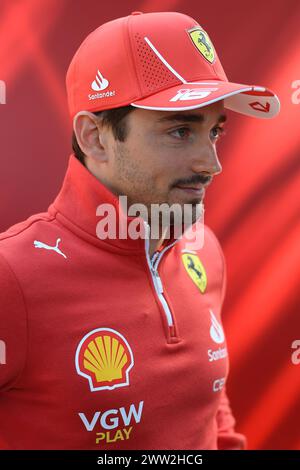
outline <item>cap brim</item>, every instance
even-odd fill
[[[171,111],[180,111],[196,109],[213,103],[224,99],[224,107],[233,111],[246,115],[264,119],[272,118],[278,114],[280,109],[280,102],[276,94],[269,90],[259,86],[240,84],[222,81],[211,81],[189,82],[174,86],[142,99],[132,102],[131,105],[135,107],[152,110]]]

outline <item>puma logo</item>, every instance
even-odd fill
[[[35,240],[34,242],[34,246],[37,248],[41,248],[49,250],[52,250],[56,252],[65,258],[67,258],[67,256],[58,248],[58,244],[62,241],[60,240],[62,239],[58,238],[55,246],[50,246],[42,242]]]

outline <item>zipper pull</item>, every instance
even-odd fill
[[[158,273],[158,271],[157,271],[153,269],[152,268],[152,273],[153,271],[155,281],[160,294],[164,293],[163,292],[163,287],[162,282]]]
[[[157,251],[155,253],[154,251],[153,257],[152,255],[151,262],[152,266],[154,266],[154,264],[158,257],[160,253],[161,252]]]

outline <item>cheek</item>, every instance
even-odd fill
[[[149,181],[151,174],[149,175],[150,171],[149,167],[149,161],[144,159],[143,156],[137,147],[131,148],[122,146],[119,146],[118,150],[115,154],[115,158],[113,170],[114,178],[118,185],[122,187],[124,193],[131,194],[139,192],[145,185],[147,181]]]
[[[126,185],[126,189],[129,194],[143,194],[149,198],[155,196],[159,198],[165,199],[169,191],[170,185],[183,174],[181,168],[183,159],[179,152],[163,144],[156,136],[152,138],[142,139],[138,138],[127,143],[126,146],[122,144],[118,146],[118,150],[116,154],[116,168],[117,178],[122,182],[122,186]]]

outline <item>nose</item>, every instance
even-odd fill
[[[213,177],[214,176],[222,172],[222,167],[217,155],[216,147],[212,144],[201,148],[200,152],[198,151],[194,158],[192,162],[192,170],[197,173],[206,173]]]

